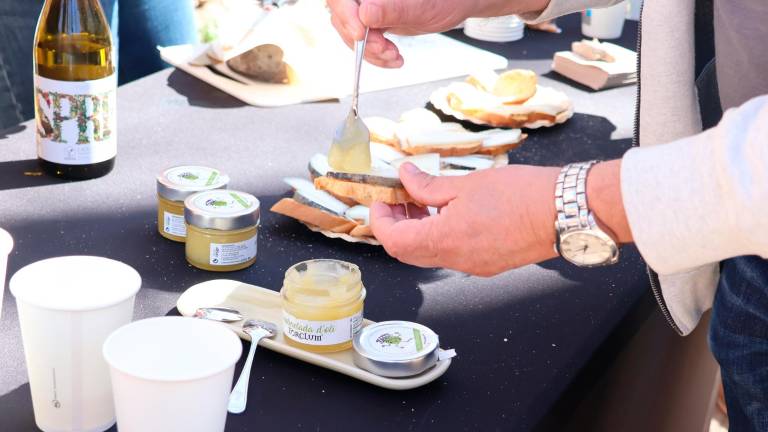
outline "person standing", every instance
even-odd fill
[[[641,19],[639,87],[636,141],[641,147],[631,149],[619,160],[596,163],[577,163],[563,169],[556,167],[512,166],[475,173],[462,178],[433,177],[406,163],[399,172],[408,193],[421,203],[440,208],[439,215],[418,214],[408,219],[398,208],[376,203],[371,209],[372,231],[390,254],[404,262],[426,267],[442,266],[484,276],[560,256],[579,265],[601,265],[616,262],[616,245],[634,242],[652,270],[651,285],[665,318],[680,335],[693,332],[703,313],[714,306],[710,335],[710,346],[721,367],[732,430],[768,430],[768,308],[768,160],[768,46],[763,42],[768,18],[768,3],[760,0],[727,1],[723,0],[645,0]],[[348,45],[362,38],[365,25],[371,28],[366,53],[367,61],[383,67],[399,67],[406,61],[384,33],[415,34],[448,30],[470,16],[495,16],[517,14],[534,23],[591,7],[608,6],[619,2],[611,0],[373,0],[328,0],[334,26]]]

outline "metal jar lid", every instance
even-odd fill
[[[390,377],[405,377],[420,374],[436,364],[439,359],[439,339],[437,334],[427,327],[416,323],[405,321],[386,321],[368,325],[356,334],[353,340],[354,356],[354,363],[359,367],[381,376]]]
[[[249,193],[227,190],[212,190],[197,193],[188,197],[185,201],[185,208],[184,213],[186,224],[199,228],[229,231],[252,227],[259,225],[260,217],[260,203],[258,199]]]
[[[189,196],[195,193],[208,190],[221,189],[225,189],[230,181],[230,177],[213,168],[201,166],[176,166],[166,170],[157,176],[157,193],[164,198],[173,201],[183,201]]]

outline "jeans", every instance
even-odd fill
[[[751,431],[768,431],[768,262],[758,257],[737,257],[723,262],[721,266],[721,275],[714,303],[709,336],[710,347],[721,368],[731,432]]]
[[[193,0],[100,0],[113,34],[113,38],[117,47],[118,77],[121,84],[135,80],[165,67],[155,47],[197,42]],[[15,125],[34,116],[33,97],[32,55],[35,28],[44,0],[0,0],[0,130]]]

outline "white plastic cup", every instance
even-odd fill
[[[175,431],[194,432],[211,432],[224,431],[227,413],[227,405],[233,379],[235,364],[240,357],[242,349],[241,342],[231,330],[217,323],[198,319],[181,317],[162,317],[136,321],[115,331],[104,343],[103,354],[110,367],[119,432]]]
[[[630,20],[639,21],[640,17],[643,0],[629,0],[629,6],[627,14],[627,19]]]
[[[598,9],[592,8],[586,9],[582,14],[582,32],[584,36],[602,39],[615,39],[621,36],[626,15],[627,15],[627,3],[625,1],[613,6]]]
[[[2,309],[5,286],[6,273],[7,269],[8,257],[13,248],[14,244],[13,239],[8,232],[0,228],[0,318],[2,318]]]
[[[104,258],[85,256],[72,256],[48,259],[31,264],[18,271],[10,280],[10,290],[16,299],[35,418],[36,426],[44,432],[101,432],[115,424],[115,416],[108,367],[101,354],[102,345],[109,333],[132,320],[135,295],[141,286],[141,278],[133,268],[120,262]]]

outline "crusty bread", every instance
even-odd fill
[[[354,237],[374,237],[373,233],[371,229],[370,225],[358,225],[349,232],[349,236],[350,235]]]
[[[294,81],[293,77],[293,73],[289,65],[283,61],[283,51],[279,46],[271,44],[265,44],[253,48],[227,61],[227,65],[234,71],[255,80],[263,82],[281,84],[289,84]]]
[[[400,149],[400,141],[396,134],[397,128],[397,123],[390,119],[382,117],[373,116],[362,119],[369,130],[371,141],[388,145],[397,149]]]
[[[521,128],[530,123],[543,120],[555,124],[556,116],[543,113],[535,112],[520,114],[503,114],[496,112],[473,109],[467,109],[463,108],[461,100],[454,92],[447,95],[447,101],[450,108],[463,114],[468,117],[475,119],[483,123],[493,127],[516,128]]]
[[[481,149],[481,145],[480,141],[475,143],[456,143],[441,145],[429,145],[411,146],[401,149],[405,152],[411,155],[425,154],[430,153],[438,153],[441,157],[460,156],[469,155],[477,152]]]
[[[475,153],[477,154],[495,156],[507,153],[511,150],[520,146],[524,142],[527,137],[527,134],[522,134],[520,138],[517,142],[508,144],[490,147],[483,147]]]
[[[388,204],[402,204],[414,201],[404,188],[396,188],[377,185],[358,183],[340,180],[327,177],[318,177],[314,180],[314,184],[317,189],[324,190],[336,196],[342,196],[353,200],[364,205],[369,206],[374,202],[382,202]]]
[[[271,211],[275,212],[321,228],[322,229],[338,233],[348,233],[357,226],[356,222],[347,219],[310,206],[305,205],[298,202],[291,198],[283,198],[272,206]]]

